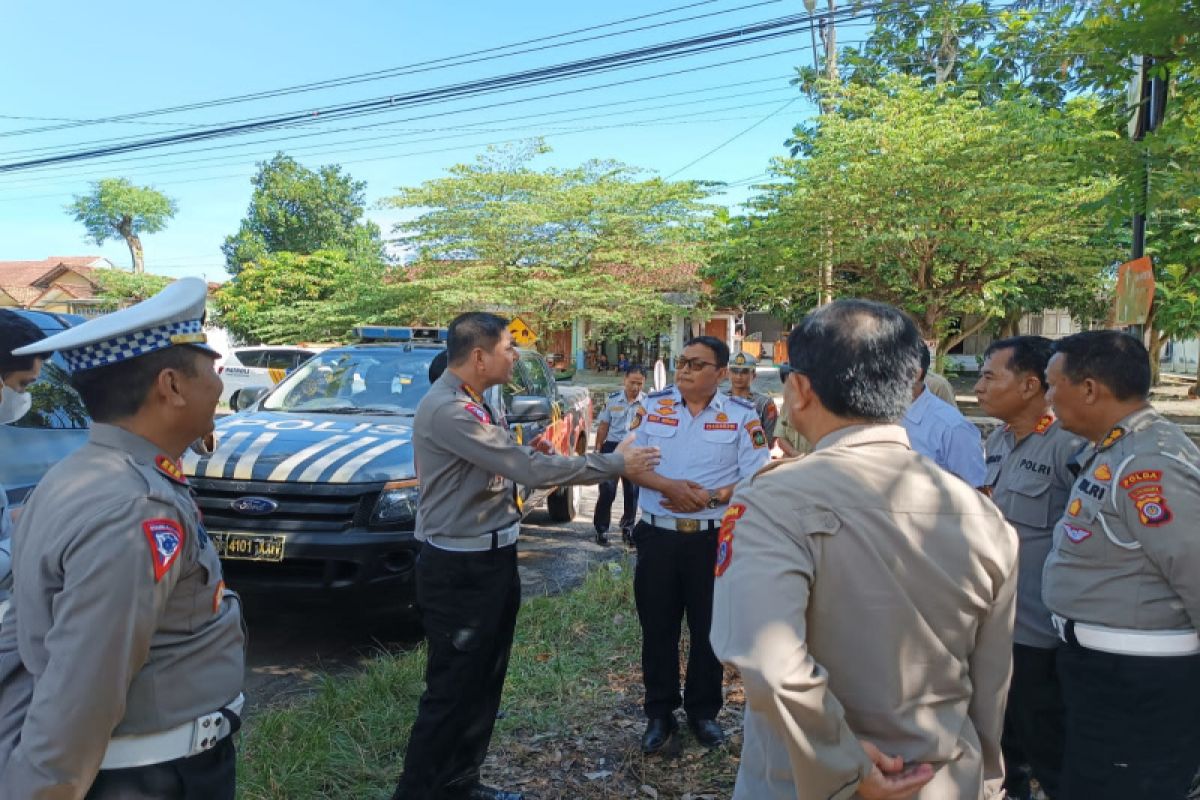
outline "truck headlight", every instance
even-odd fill
[[[411,527],[415,523],[419,494],[419,486],[416,480],[387,482],[381,492],[371,516],[370,524],[374,526],[387,526],[391,528]]]

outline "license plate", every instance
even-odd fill
[[[283,561],[284,555],[285,537],[281,535],[211,532],[210,536],[220,557],[224,559],[258,561]]]

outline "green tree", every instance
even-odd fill
[[[490,149],[472,163],[453,166],[446,177],[402,189],[385,203],[415,216],[396,226],[396,234],[417,254],[416,266],[408,271],[404,291],[425,292],[429,302],[456,310],[481,303],[506,306],[533,315],[550,328],[566,324],[575,316],[585,316],[600,324],[628,329],[650,327],[671,310],[661,293],[700,290],[697,268],[707,261],[714,209],[704,202],[709,187],[693,181],[670,182],[615,161],[589,161],[577,167],[536,169],[531,161],[550,150],[539,139],[518,146]]]
[[[1165,336],[1179,340],[1195,339],[1200,338],[1200,271],[1178,264],[1173,264],[1161,268],[1157,271],[1167,276],[1168,280],[1161,281],[1156,291],[1155,303],[1158,308],[1156,323]],[[1200,364],[1198,364],[1195,382],[1189,392],[1190,396],[1200,396]]]
[[[1194,0],[1093,0],[1069,38],[1070,49],[1083,54],[1078,63],[1077,89],[1096,93],[1105,103],[1107,128],[1120,134],[1113,146],[1120,181],[1105,200],[1114,224],[1127,229],[1134,212],[1147,214],[1146,253],[1153,258],[1158,291],[1147,322],[1151,367],[1156,379],[1163,336],[1196,335],[1188,332],[1189,299],[1200,276],[1200,37],[1200,4]],[[1166,113],[1161,126],[1138,143],[1126,137],[1128,116],[1126,88],[1134,77],[1134,55],[1150,58],[1151,74],[1164,79],[1167,89]],[[1144,191],[1149,169],[1149,192]]]
[[[103,269],[95,269],[89,275],[100,287],[98,295],[112,309],[147,299],[156,294],[172,282],[171,278],[159,275],[130,273],[119,270]]]
[[[119,237],[125,241],[131,253],[132,271],[136,274],[144,273],[144,257],[141,235],[160,232],[177,212],[177,206],[173,200],[150,187],[139,187],[122,178],[107,178],[94,183],[91,192],[85,195],[77,195],[67,209],[86,229],[89,239],[102,246],[108,239]]]
[[[748,226],[757,236],[744,238],[761,253],[736,249],[724,258],[745,258],[757,292],[773,292],[794,301],[811,295],[826,249],[813,243],[830,242],[838,294],[864,296],[892,302],[913,314],[926,337],[938,340],[940,354],[1003,315],[1015,288],[1103,272],[1117,256],[1110,240],[1101,235],[1104,217],[1095,207],[1112,182],[1090,156],[1109,134],[1096,131],[1094,104],[1075,100],[1060,111],[1026,101],[1002,100],[986,105],[971,93],[957,93],[948,85],[922,87],[918,79],[891,75],[878,88],[848,84],[837,98],[838,113],[823,116],[818,127],[801,135],[806,158],[779,159],[774,165],[775,182],[753,203]]]
[[[383,245],[378,225],[364,218],[365,206],[365,182],[354,180],[337,165],[325,165],[314,171],[303,166],[290,157],[280,153],[269,161],[260,163],[258,171],[251,181],[254,188],[248,209],[237,233],[226,238],[222,247],[228,271],[235,275],[247,264],[268,254],[289,253],[309,255],[321,250],[342,250],[357,258],[383,258]]]
[[[357,259],[343,251],[320,250],[308,255],[290,252],[267,254],[243,265],[239,273],[216,293],[215,304],[221,322],[234,336],[243,340],[268,343],[291,343],[299,341],[326,341],[343,339],[359,321],[356,308],[370,292],[376,291],[387,277],[387,266],[378,259]]]

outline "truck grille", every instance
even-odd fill
[[[355,528],[366,528],[382,487],[378,484],[307,484],[192,478],[190,482],[196,493],[196,501],[203,514],[206,527],[215,530],[233,530],[275,532],[342,532]],[[267,498],[279,505],[273,512],[258,515],[242,513],[231,507],[234,501],[247,496]]]

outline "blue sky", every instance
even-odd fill
[[[0,54],[0,164],[20,160],[29,148],[77,147],[96,140],[177,130],[177,126],[208,124],[407,92],[567,61],[804,12],[801,0],[717,0],[570,39],[719,12],[717,16],[512,57],[307,93],[116,123],[15,135],[16,131],[61,123],[38,118],[84,120],[233,96],[437,59],[684,6],[696,0],[614,0],[601,4],[521,0],[515,3],[264,0],[177,4],[131,0],[117,6],[77,2],[65,4],[11,0],[6,5],[6,45]],[[488,143],[542,135],[554,150],[537,163],[566,166],[591,158],[613,158],[669,176],[733,137],[737,138],[676,176],[737,182],[762,174],[797,122],[814,112],[787,82],[796,64],[812,64],[807,31],[804,35],[496,95],[294,130],[124,155],[109,163],[89,161],[0,175],[0,261],[98,253],[125,267],[130,254],[122,241],[92,245],[62,207],[100,177],[121,177],[162,190],[178,201],[179,212],[166,231],[144,238],[148,270],[159,274],[225,279],[219,244],[236,229],[248,203],[255,163],[282,149],[310,167],[337,162],[366,183],[369,202],[443,174],[448,166],[471,160]],[[541,100],[538,95],[667,73],[679,74]],[[743,184],[717,199],[728,204],[742,202],[750,189]],[[389,232],[396,212],[372,209],[369,214]],[[862,39],[862,28],[840,26],[839,43]],[[262,140],[301,133],[316,135],[279,143]],[[472,106],[501,102],[505,107],[464,112]],[[752,57],[744,63],[714,66],[721,62]],[[377,128],[344,130],[365,123]]]

